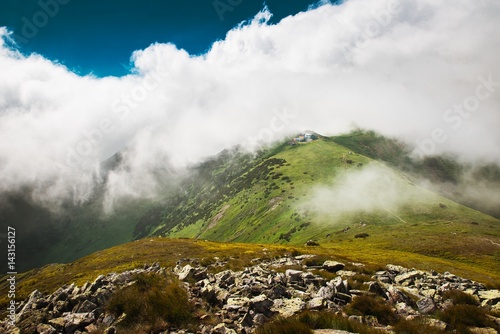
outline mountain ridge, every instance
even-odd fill
[[[186,176],[158,196],[155,200],[130,198],[118,203],[111,214],[102,214],[103,193],[97,192],[91,200],[61,216],[48,215],[46,219],[30,220],[30,229],[25,235],[28,241],[18,240],[24,245],[34,240],[47,248],[44,252],[42,248],[24,247],[26,255],[19,258],[30,268],[53,262],[68,262],[93,252],[135,239],[151,236],[194,237],[222,241],[301,244],[314,237],[323,243],[370,240],[385,244],[385,248],[401,247],[434,256],[459,257],[463,252],[458,245],[471,240],[490,258],[498,251],[493,248],[479,245],[481,239],[492,245],[498,237],[498,220],[464,207],[419,186],[419,170],[431,170],[435,182],[439,182],[439,176],[449,174],[453,178],[458,178],[459,167],[444,158],[435,158],[433,163],[414,163],[409,156],[409,149],[401,143],[368,131],[357,130],[350,134],[332,137],[317,136],[318,140],[307,142],[294,142],[288,139],[256,153],[247,152],[242,148],[228,149],[190,168]],[[396,191],[426,193],[425,197],[433,198],[432,203],[427,203],[424,210],[405,209],[410,216],[396,214],[392,208],[375,211],[376,201],[384,200],[381,195],[388,189],[373,190],[373,194],[351,192],[349,186],[338,193],[335,183],[352,182],[353,178],[380,187],[396,187]],[[464,240],[451,242],[452,247],[427,247],[428,243],[417,241],[413,245],[397,240],[401,235],[397,224],[402,224],[413,237],[424,235],[428,240],[434,240],[441,234],[463,233]],[[364,210],[344,212],[342,218],[325,215],[324,209],[314,205],[334,195],[347,208],[354,201]],[[112,172],[124,163],[120,153],[106,161],[103,168]],[[377,184],[378,174],[387,172],[386,184]],[[370,234],[367,239],[353,238],[358,234]],[[45,217],[35,210],[30,209],[34,216]],[[335,207],[334,200],[322,205]],[[50,231],[51,238],[46,238],[42,232]],[[495,178],[495,167],[490,174]],[[389,226],[384,226],[383,221],[390,222]],[[366,203],[358,203],[362,197]],[[450,228],[449,224],[455,224],[456,228]],[[343,194],[349,194],[350,201]],[[311,205],[310,197],[315,199]]]
[[[141,236],[189,237],[219,241],[302,244],[311,238],[323,245],[334,245],[354,253],[374,254],[390,250],[401,250],[438,258],[443,258],[459,262],[464,261],[493,270],[498,264],[499,249],[496,244],[499,237],[499,225],[497,219],[454,202],[415,184],[413,179],[381,163],[353,152],[327,138],[322,138],[316,141],[299,145],[290,145],[286,142],[277,150],[263,158],[251,169],[232,179],[225,185],[232,192],[213,199],[214,193],[210,191],[211,201],[206,202],[203,188],[211,189],[209,184],[203,184],[192,191],[198,195],[186,194],[190,202],[181,202],[175,217],[169,216],[171,210],[162,218],[167,221],[149,229],[150,233]],[[328,196],[335,198],[324,203],[325,209],[303,204],[309,198],[319,201]],[[352,201],[371,202],[349,211],[335,205],[348,206]],[[378,205],[387,204],[388,192],[392,192],[390,201],[397,202],[397,206],[380,209]],[[341,215],[332,215],[329,210],[344,210]],[[335,182],[348,184],[336,190]],[[361,191],[350,192],[352,187],[356,188],[362,185]],[[363,182],[368,184],[369,192],[363,191]],[[320,187],[320,196],[312,190]],[[210,203],[209,210],[203,204]]]

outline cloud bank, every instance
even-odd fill
[[[11,191],[26,187],[34,189],[33,196],[38,202],[56,203],[70,196],[75,202],[84,201],[92,191],[94,184],[108,176],[108,196],[141,196],[152,192],[159,177],[234,145],[242,144],[250,149],[298,130],[311,129],[327,135],[349,130],[354,126],[372,129],[386,135],[399,137],[415,145],[417,155],[451,152],[468,161],[500,161],[500,66],[497,61],[500,50],[500,2],[493,0],[470,1],[466,0],[419,1],[401,0],[348,0],[339,5],[325,4],[286,18],[274,25],[268,23],[271,14],[265,9],[253,19],[229,31],[223,40],[215,42],[206,54],[193,56],[171,44],[153,44],[132,54],[133,71],[128,76],[100,78],[76,75],[63,66],[35,54],[27,56],[8,46],[9,32],[4,27],[0,29],[0,190]],[[99,167],[100,162],[125,147],[124,165],[129,166],[105,177]]]
[[[334,184],[319,186],[312,190],[311,198],[304,205],[305,209],[312,208],[316,213],[337,219],[347,214],[363,212],[364,213],[372,213],[384,210],[391,214],[397,213],[402,206],[419,201],[419,192],[407,184],[394,172],[390,169],[380,164],[372,163],[360,169],[351,169],[336,178]]]

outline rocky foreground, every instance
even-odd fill
[[[38,333],[43,334],[66,333],[119,333],[126,314],[116,315],[106,310],[106,303],[116,291],[132,284],[139,273],[150,273],[160,275],[176,275],[183,283],[191,301],[198,309],[204,309],[204,315],[200,317],[196,331],[165,326],[159,333],[202,333],[209,334],[252,333],[259,327],[277,316],[290,317],[305,310],[329,310],[359,323],[364,323],[388,333],[393,333],[392,326],[382,325],[374,315],[347,315],[344,310],[357,296],[368,295],[382,297],[398,317],[406,319],[422,318],[429,325],[445,332],[450,325],[433,317],[436,312],[453,306],[453,301],[442,297],[448,290],[460,290],[472,296],[480,306],[489,310],[500,311],[500,290],[489,290],[482,284],[447,273],[427,272],[388,264],[384,270],[377,271],[356,288],[347,281],[363,272],[363,265],[350,263],[348,271],[343,263],[328,260],[319,266],[311,260],[313,254],[269,260],[254,260],[254,264],[241,271],[217,270],[227,263],[218,260],[205,267],[200,265],[196,259],[182,259],[175,268],[164,268],[157,264],[147,265],[142,269],[104,275],[79,287],[72,284],[61,288],[47,296],[36,290],[16,308],[15,327],[6,320],[0,324],[0,333]],[[500,328],[500,319],[490,315],[492,327],[467,329],[473,333],[497,333]],[[343,331],[317,329],[316,333],[348,333]],[[217,320],[208,324],[202,320],[209,316]]]

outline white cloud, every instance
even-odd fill
[[[500,52],[500,2],[493,0],[468,1],[350,0],[338,6],[326,5],[286,18],[274,25],[267,24],[270,13],[262,12],[250,23],[234,28],[205,55],[194,57],[170,44],[156,44],[133,53],[134,72],[128,76],[117,78],[81,77],[37,55],[24,56],[8,48],[0,37],[0,190],[16,189],[23,185],[35,185],[37,197],[49,202],[69,193],[84,201],[99,174],[97,167],[100,161],[124,147],[130,148],[127,158],[132,167],[127,173],[117,172],[112,177],[109,193],[144,193],[144,184],[154,183],[156,179],[143,183],[149,171],[156,171],[167,162],[176,166],[183,166],[236,144],[249,142],[270,127],[273,117],[287,109],[294,116],[270,132],[274,140],[292,129],[313,129],[325,135],[347,130],[354,125],[379,131],[386,135],[403,137],[411,143],[424,140],[434,142],[433,153],[451,151],[468,160],[483,159],[500,162],[500,112],[500,86],[493,86],[493,91],[471,112],[460,114],[453,110],[443,118],[447,110],[475,96],[480,76],[500,83],[498,59]],[[432,134],[439,127],[444,134],[437,143]],[[0,33],[5,40],[9,32],[3,27]]]
[[[336,177],[334,184],[319,186],[314,189],[308,201],[303,204],[303,207],[307,209],[311,208],[316,212],[322,215],[326,215],[330,217],[339,218],[346,214],[363,212],[368,213],[379,212],[383,209],[392,214],[399,211],[402,206],[410,203],[414,203],[419,200],[419,192],[413,187],[409,185],[399,176],[390,169],[382,165],[373,163],[360,169],[350,169],[342,173]]]

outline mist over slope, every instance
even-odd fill
[[[301,245],[312,239],[323,247],[341,247],[342,251],[369,257],[394,251],[466,263],[480,267],[487,273],[498,267],[500,220],[459,204],[419,185],[418,181],[423,178],[391,167],[387,164],[369,158],[336,143],[339,138],[320,137],[312,142],[298,144],[285,141],[249,162],[240,152],[229,152],[197,167],[201,178],[189,179],[181,186],[183,190],[166,199],[143,216],[135,231],[136,238],[149,236],[182,237],[220,241]],[[429,171],[440,174],[442,170],[429,167]],[[420,165],[416,162],[414,168],[418,169]]]
[[[158,235],[186,236],[228,241],[273,242],[301,242],[309,238],[322,238],[320,230],[324,227],[343,228],[365,220],[385,224],[449,220],[451,215],[457,219],[473,219],[474,212],[417,185],[416,181],[424,179],[424,175],[405,173],[401,170],[392,169],[379,162],[357,153],[335,143],[338,137],[330,138],[323,137],[310,143],[292,144],[284,142],[249,164],[244,155],[219,156],[211,162],[197,167],[203,177],[187,180],[183,187],[188,190],[176,194],[174,198],[169,199],[137,226],[137,236]],[[477,218],[496,220],[477,212]],[[428,170],[438,174],[444,172],[438,168]],[[420,166],[416,162],[412,165],[415,169]],[[343,139],[356,136],[347,134]]]
[[[53,262],[67,262],[108,247],[148,236],[184,236],[223,241],[263,242],[300,244],[309,239],[333,241],[332,237],[353,236],[359,233],[373,233],[372,229],[390,229],[400,225],[438,224],[430,229],[432,235],[451,234],[455,227],[442,227],[453,221],[458,221],[470,227],[472,222],[480,224],[471,235],[460,236],[461,243],[472,236],[495,232],[498,227],[498,220],[452,202],[464,197],[468,192],[462,192],[457,198],[446,196],[449,186],[466,188],[467,184],[461,182],[462,174],[470,175],[470,168],[449,158],[436,156],[423,160],[414,159],[409,156],[411,150],[396,140],[380,136],[374,132],[357,130],[349,134],[333,137],[316,136],[312,142],[298,143],[289,139],[270,146],[256,153],[250,153],[240,147],[225,150],[179,173],[166,168],[157,177],[156,192],[124,197],[113,203],[109,203],[106,196],[107,182],[113,182],[112,177],[104,179],[88,201],[81,203],[65,202],[57,212],[50,211],[30,200],[30,191],[5,194],[0,209],[0,219],[18,228],[19,262],[26,269]],[[130,171],[123,152],[104,162],[100,167],[110,175]],[[490,172],[488,187],[493,192],[498,189],[499,177]],[[496,208],[497,198],[492,196],[473,208],[482,210],[486,204]],[[482,199],[471,192],[469,196],[477,201]],[[391,239],[404,239],[397,233]],[[496,252],[487,247],[490,255]],[[345,229],[351,232],[337,234]]]
[[[167,176],[222,150],[240,144],[249,150],[284,137],[291,130],[313,129],[327,135],[342,133],[356,126],[373,129],[385,135],[397,137],[411,144],[415,155],[422,156],[452,152],[462,161],[499,163],[500,135],[498,131],[500,96],[498,92],[500,73],[497,56],[500,50],[499,22],[500,6],[497,1],[443,1],[377,0],[373,1],[349,0],[336,5],[323,2],[307,11],[285,18],[276,24],[269,24],[270,12],[265,8],[253,18],[229,31],[224,39],[214,43],[204,55],[191,55],[171,44],[155,43],[131,54],[132,72],[125,77],[106,77],[80,76],[40,55],[25,55],[11,42],[7,28],[0,28],[0,190],[8,193],[30,188],[29,200],[55,212],[67,202],[83,204],[90,199],[104,180],[109,180],[102,192],[109,209],[117,200],[159,195],[157,184]],[[125,148],[129,151],[123,158],[128,169],[114,170],[108,175],[100,169],[100,162]]]
[[[500,219],[500,165],[483,161],[469,162],[463,162],[458,156],[449,154],[441,155],[430,155],[419,159],[412,156],[412,147],[397,139],[385,137],[372,131],[356,130],[348,134],[336,136],[334,141],[359,153],[375,159],[383,161],[404,172],[420,185],[443,195],[448,198],[486,213]]]

